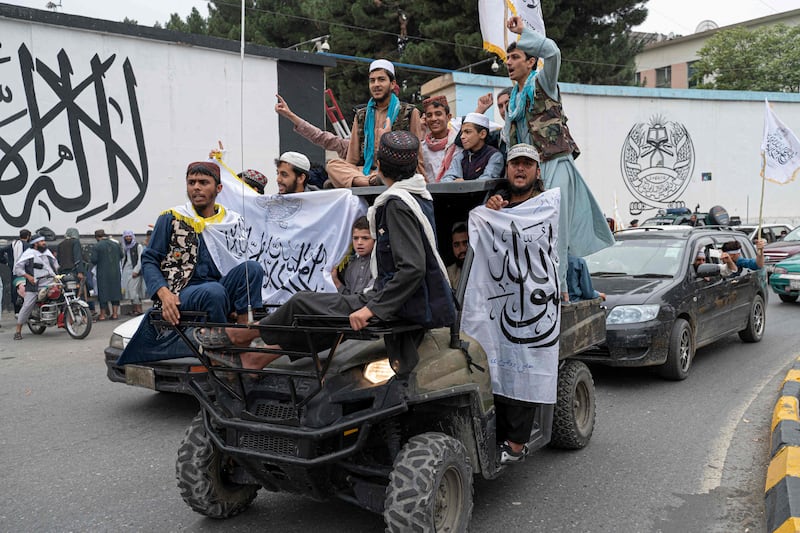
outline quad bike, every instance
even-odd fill
[[[473,506],[473,476],[492,479],[503,472],[497,445],[495,410],[486,354],[482,346],[455,327],[425,331],[413,324],[377,322],[358,332],[352,330],[346,317],[296,316],[292,329],[309,340],[306,351],[288,352],[262,370],[246,370],[236,366],[221,366],[191,343],[186,328],[205,324],[201,317],[185,315],[176,329],[208,369],[208,385],[191,380],[189,387],[202,409],[188,428],[177,455],[176,474],[183,499],[194,511],[213,518],[227,518],[239,514],[251,504],[260,488],[303,495],[317,500],[337,498],[384,515],[388,531],[467,531]],[[589,444],[595,421],[595,391],[589,368],[571,357],[605,339],[605,314],[599,299],[562,306],[557,404],[537,404],[528,448],[533,451],[546,445],[577,450]],[[438,217],[437,228],[451,228],[454,221],[465,220],[467,210],[484,200],[489,184],[464,182],[440,195],[431,185]],[[335,339],[330,349],[316,349],[314,339],[325,334]],[[468,278],[472,258],[471,249],[464,264],[461,279]],[[464,281],[456,293],[456,302],[463,301]],[[156,325],[168,326],[154,315]],[[449,242],[442,234],[438,241]]]

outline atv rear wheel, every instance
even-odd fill
[[[176,467],[176,474],[179,489],[184,500],[194,511],[212,518],[230,518],[244,511],[253,501],[259,488],[259,485],[244,485],[231,482],[228,478],[226,471],[229,461],[215,446],[206,431],[202,411],[193,420],[187,430],[178,452]]]
[[[585,364],[576,360],[567,360],[558,373],[557,402],[555,407],[550,447],[566,449],[580,449],[586,446],[591,438],[595,421],[595,390],[591,372]]]
[[[425,531],[444,531],[458,533],[467,531],[473,506],[472,489],[472,468],[464,446],[456,439],[442,433],[425,433],[410,438],[396,458],[386,492],[384,516],[388,532]]]

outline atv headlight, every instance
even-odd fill
[[[607,317],[606,321],[606,325],[638,323],[655,319],[659,310],[660,305],[622,305],[614,307]]]
[[[392,369],[388,358],[372,362],[366,365],[363,375],[365,379],[374,384],[377,384],[386,381],[395,375],[394,369]]]
[[[111,348],[120,349],[120,350],[124,349],[124,341],[122,336],[115,333],[111,335],[110,343],[109,343]]]

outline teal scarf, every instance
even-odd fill
[[[363,173],[366,176],[370,174],[374,162],[375,146],[375,140],[374,136],[375,126],[375,116],[376,102],[372,97],[367,105],[364,128],[364,149],[363,156],[364,160]],[[400,109],[400,101],[393,92],[390,97],[390,102],[387,111],[387,115],[392,125],[395,121]]]
[[[519,90],[519,84],[515,84],[510,95],[508,104],[504,129],[504,135],[507,140],[509,148],[515,144],[522,143],[531,144],[529,137],[528,125],[525,119],[526,110],[533,105],[535,89],[535,78],[538,70],[533,69],[526,80],[522,91]],[[510,134],[511,124],[516,122],[516,139],[511,139]]]

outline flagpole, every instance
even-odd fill
[[[765,184],[766,180],[765,173],[765,168],[766,162],[765,158],[765,154],[762,150],[761,154],[762,156],[762,170],[761,175],[762,179],[761,196],[759,209],[758,226],[757,239],[761,240],[762,227],[763,207],[765,191]]]
[[[508,40],[508,30],[506,24],[509,18],[508,13],[508,4],[506,0],[503,0],[504,9],[503,26],[504,46],[503,51],[507,50],[509,45]]]

